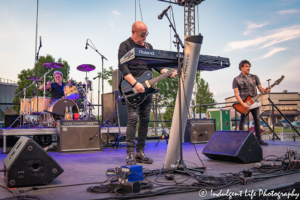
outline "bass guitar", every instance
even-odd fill
[[[258,99],[263,95],[267,94],[266,91],[266,90],[261,93],[257,95],[254,97],[248,96],[243,102],[249,105],[250,106],[249,108],[245,108],[244,106],[239,103],[237,103],[233,104],[233,108],[238,112],[242,114],[247,115],[250,111],[250,110],[261,106],[262,104],[258,102]],[[284,78],[284,76],[283,76],[279,79],[273,84],[269,87],[270,89],[276,85],[279,85]]]
[[[146,91],[142,93],[138,93],[131,85],[127,80],[123,80],[120,85],[120,91],[128,103],[135,107],[139,106],[147,97],[148,95],[157,93],[161,90],[153,87],[154,84],[171,75],[176,69],[174,69],[160,75],[160,76],[153,78],[153,74],[151,71],[147,71],[143,73],[140,77],[135,77],[136,80],[144,86],[145,90]]]

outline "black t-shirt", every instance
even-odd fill
[[[63,97],[61,96],[64,96],[64,89],[65,85],[66,84],[62,83],[62,86],[61,86],[56,83],[51,83],[51,89],[52,87],[51,91],[49,91],[51,95],[51,100],[55,99],[59,99]]]
[[[144,72],[148,70],[152,70],[153,69],[149,67],[146,65],[136,65],[120,64],[120,59],[129,51],[133,48],[135,47],[140,48],[153,49],[152,45],[148,43],[145,42],[144,46],[139,45],[134,42],[131,38],[128,38],[128,39],[120,44],[118,54],[118,63],[119,69],[121,72],[123,76],[125,76],[129,74],[131,74],[135,77],[137,77],[141,76]],[[152,68],[154,69],[159,72],[163,69],[165,68],[161,67],[158,67],[160,68]]]

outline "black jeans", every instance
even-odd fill
[[[256,108],[251,110],[250,111],[253,117],[255,130],[257,140],[261,140],[261,135],[260,122],[259,111],[259,107]],[[244,130],[244,126],[247,118],[247,115],[241,114],[240,125],[240,130]]]
[[[131,105],[127,102],[126,103],[128,114],[128,121],[126,133],[127,153],[129,153],[134,152],[134,150],[136,145],[136,150],[137,152],[142,151],[144,151],[146,138],[147,137],[150,114],[152,101],[152,95],[150,95],[144,100],[145,101],[136,108]],[[137,146],[136,144],[135,146],[135,141],[136,127],[138,119],[139,116],[138,140]]]

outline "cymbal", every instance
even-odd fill
[[[60,63],[51,62],[49,63],[44,63],[43,66],[47,68],[60,68],[64,67],[64,65]]]
[[[35,77],[26,77],[27,80],[35,81],[39,82],[43,81],[43,78]]]
[[[87,71],[91,71],[95,70],[95,66],[94,66],[90,64],[81,64],[83,65],[79,65],[77,68],[77,70],[85,72]]]

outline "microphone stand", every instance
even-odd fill
[[[40,39],[40,43],[39,48],[36,54],[36,64],[35,62],[36,66],[36,69],[38,69],[38,65],[39,53],[42,46],[41,41],[41,37]],[[37,113],[39,113],[38,107],[39,103],[38,105],[39,98],[38,95],[39,97],[38,92],[38,88],[37,86],[39,85],[36,85],[37,102]],[[45,94],[46,96],[45,88],[45,84],[44,86],[44,102],[43,106],[45,103]],[[38,74],[36,74],[36,77],[38,77]],[[44,115],[44,121],[45,119],[45,113]],[[36,82],[37,84],[39,83],[37,82]],[[45,79],[44,80],[45,82]]]
[[[177,74],[178,78],[178,82],[179,104],[179,129],[181,133],[180,136],[180,159],[178,163],[177,164],[177,168],[180,169],[185,169],[186,167],[186,165],[183,160],[182,147],[182,118],[181,111],[182,113],[181,106],[181,68],[180,55],[180,45],[184,50],[184,46],[177,32],[175,27],[173,25],[167,13],[163,14],[166,16],[170,24],[170,26],[173,30],[175,34],[174,37],[176,38],[176,42],[174,42],[174,43],[177,48],[177,55],[178,61],[177,59],[178,65]]]
[[[99,75],[95,77],[94,76],[93,80],[97,78],[98,78],[98,119],[100,122],[100,114],[99,110],[100,106],[99,103],[100,105],[100,97],[99,99],[100,93],[100,75]]]
[[[104,58],[106,60],[108,59],[105,57],[100,53],[98,51],[90,39],[87,40],[90,40],[93,46],[91,46],[88,42],[87,45],[89,46],[94,50],[101,56],[102,62],[102,71],[101,75],[102,81],[102,96],[104,93],[104,83],[103,76],[104,60],[103,62]],[[100,106],[100,76],[97,78],[99,78],[98,85],[98,119],[100,120],[99,108]],[[101,102],[101,106],[103,104],[102,100]],[[103,119],[101,119],[101,122],[103,122]],[[103,106],[101,110],[103,111]]]

